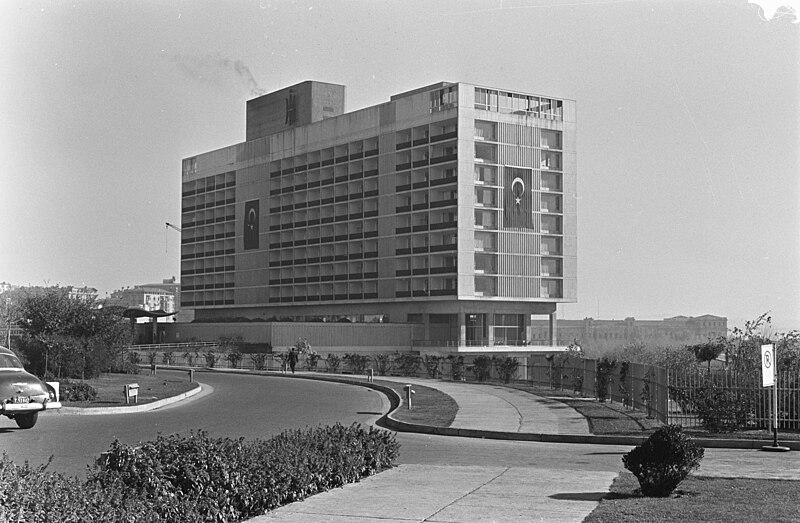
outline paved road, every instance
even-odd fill
[[[213,394],[204,394],[162,409],[143,413],[85,416],[42,413],[36,426],[28,430],[18,430],[14,421],[0,416],[0,447],[17,463],[43,464],[52,454],[54,458],[49,470],[82,477],[86,469],[116,439],[129,444],[155,439],[160,434],[188,433],[193,430],[205,430],[213,437],[243,437],[247,439],[264,438],[287,429],[337,423],[349,424],[353,422],[368,423],[378,417],[384,405],[383,396],[377,392],[361,387],[308,380],[198,372],[195,379],[213,388]]]

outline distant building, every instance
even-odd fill
[[[179,299],[179,287],[174,278],[164,280],[160,283],[150,283],[114,291],[106,301],[106,305],[119,306],[129,309],[139,309],[149,312],[159,312],[172,313],[176,312],[176,304]],[[172,317],[164,317],[163,321],[173,321]]]
[[[630,317],[620,320],[601,320],[590,318],[579,320],[558,319],[558,343],[565,344],[576,343],[585,349],[600,349],[611,348],[632,342],[641,341],[647,343],[671,345],[680,345],[698,343],[721,336],[727,336],[727,318],[710,315],[696,317],[678,316],[661,320],[640,320]],[[543,339],[549,332],[547,322],[533,321],[532,326],[534,339]]]
[[[181,307],[193,309],[199,321],[284,318],[297,322],[344,318],[381,324],[411,323],[419,326],[414,336],[414,347],[437,347],[451,351],[478,351],[499,346],[531,350],[531,316],[547,317],[548,336],[536,340],[543,350],[554,349],[557,305],[577,300],[576,103],[569,100],[460,83],[442,82],[392,96],[386,103],[345,113],[345,86],[308,81],[247,101],[245,142],[182,160]]]
[[[88,301],[93,301],[97,299],[98,295],[98,291],[96,288],[88,287],[89,286],[78,287],[68,286],[70,299],[78,299]]]

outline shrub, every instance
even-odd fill
[[[277,353],[273,353],[273,356],[278,358],[280,362],[281,366],[281,371],[286,371],[288,367],[288,361],[289,353],[287,352],[279,352]]]
[[[451,369],[451,376],[453,380],[463,380],[465,375],[464,356],[457,356],[449,355],[447,358],[450,363]]]
[[[685,435],[679,425],[668,425],[660,428],[649,437],[646,441],[623,456],[622,460],[625,467],[635,475],[639,482],[642,495],[650,497],[666,497],[670,495],[681,481],[693,470],[698,467],[704,454],[704,449],[698,446]]]
[[[392,433],[370,427],[365,429],[355,424],[348,427],[338,425],[285,432],[268,440],[212,439],[204,431],[189,435],[158,436],[157,440],[130,447],[115,440],[99,465],[92,470],[85,481],[45,471],[46,467],[16,466],[4,452],[0,463],[0,521],[101,521],[114,523],[189,522],[234,522],[252,518],[288,502],[300,500],[315,493],[344,485],[393,466],[396,461],[399,447]]]
[[[618,377],[618,389],[622,399],[623,405],[628,406],[632,405],[631,391],[628,385],[628,376],[630,375],[631,367],[631,363],[627,361],[622,361],[620,364],[620,369]]]
[[[32,467],[27,462],[21,466],[15,465],[4,451],[0,463],[0,521],[30,521],[49,522],[64,521],[68,518],[72,521],[136,522],[159,521],[159,517],[146,501],[125,496],[123,489],[117,485],[109,485],[105,487],[89,484],[77,478],[46,471],[48,464]]]
[[[206,363],[206,366],[210,368],[214,368],[216,364],[217,358],[216,354],[212,352],[208,352],[204,354],[204,355]]]
[[[266,354],[262,353],[252,353],[249,355],[254,367],[257,370],[264,370],[266,367],[267,358]]]
[[[341,358],[335,354],[328,354],[326,361],[326,365],[328,372],[335,373],[337,372],[339,367],[341,363]]]
[[[519,367],[519,362],[517,359],[510,357],[504,358],[493,358],[494,364],[500,378],[505,383],[509,383]]]
[[[128,361],[131,363],[135,365],[139,365],[141,362],[141,357],[139,353],[134,351],[132,351],[128,353]]]
[[[381,376],[386,376],[391,369],[392,364],[391,360],[390,355],[386,354],[379,354],[375,356],[375,361],[378,373]]]
[[[550,354],[545,357],[549,363],[549,368],[547,372],[550,378],[550,385],[552,389],[561,389],[564,378],[570,377],[564,373],[564,368],[569,360],[569,355],[563,354],[558,355]]]
[[[227,361],[229,362],[230,368],[238,368],[239,365],[243,357],[241,353],[237,350],[227,354],[226,357]]]
[[[59,392],[61,401],[68,402],[72,402],[93,401],[97,395],[97,391],[89,384],[84,382],[67,380],[62,380],[60,383],[60,387]]]
[[[202,520],[235,521],[256,516],[288,502],[301,500],[310,495],[356,481],[394,465],[399,447],[392,433],[372,428],[364,429],[355,424],[347,427],[338,424],[334,426],[288,431],[269,439],[246,442],[242,439],[212,439],[203,431],[188,436],[172,435],[132,447],[115,441],[106,455],[104,467],[91,475],[89,481],[104,487],[120,484],[125,487],[127,496],[146,499],[151,502],[160,514],[174,521],[197,521]],[[186,505],[193,506],[196,513],[188,517],[182,511]]]
[[[749,399],[745,393],[724,387],[708,381],[695,391],[692,396],[692,406],[694,411],[699,417],[704,428],[710,432],[733,432],[744,427],[747,423],[751,407]]]
[[[368,356],[360,354],[354,353],[346,353],[343,357],[343,359],[347,364],[349,366],[351,371],[355,374],[363,374],[368,363],[370,359]]]
[[[152,366],[156,363],[157,354],[155,350],[152,350],[147,352],[147,358],[148,364]]]
[[[600,402],[605,402],[609,394],[609,387],[612,380],[612,373],[616,365],[616,361],[603,356],[603,358],[597,362],[596,373],[596,391],[597,397]]]
[[[437,378],[441,373],[440,368],[440,364],[443,358],[439,356],[435,355],[424,355],[424,363],[426,370],[427,375],[431,378]]]
[[[162,364],[167,365],[171,365],[173,357],[171,352],[164,352],[162,355]]]
[[[413,354],[405,353],[401,353],[396,357],[395,362],[402,376],[408,377],[417,375],[421,361],[419,357]]]
[[[491,357],[482,355],[476,357],[473,361],[473,372],[477,381],[485,381],[489,378],[492,362]]]
[[[313,350],[309,349],[305,354],[306,369],[310,371],[315,371],[318,365],[318,363],[321,357],[319,353]]]

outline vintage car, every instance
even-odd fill
[[[31,428],[37,423],[39,411],[61,408],[58,392],[58,382],[51,382],[45,383],[26,371],[17,356],[8,348],[0,346],[0,414],[15,420],[18,426],[23,429]]]

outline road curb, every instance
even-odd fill
[[[202,385],[198,383],[195,388],[179,395],[139,405],[133,405],[121,407],[98,407],[92,408],[70,407],[63,407],[53,412],[59,415],[95,415],[135,413],[151,411],[188,398],[202,392]]]

